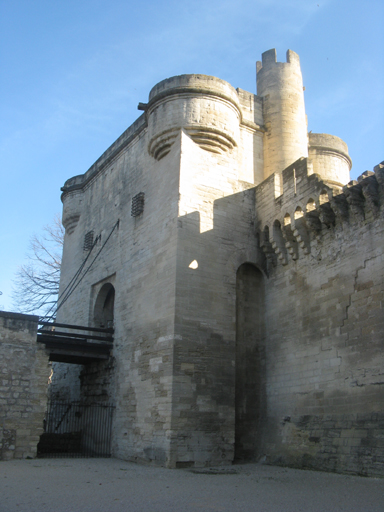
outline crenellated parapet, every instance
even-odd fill
[[[373,171],[366,171],[355,181],[351,181],[343,187],[336,183],[324,181],[316,174],[311,173],[313,168],[309,159],[301,158],[282,172],[280,188],[276,187],[276,176],[272,175],[256,188],[256,206],[261,245],[270,267],[279,264],[285,265],[312,254],[315,246],[317,254],[323,239],[336,231],[354,228],[372,222],[384,214],[384,162],[376,166]],[[281,194],[277,195],[275,190],[280,190]]]

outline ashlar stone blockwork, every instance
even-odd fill
[[[303,89],[299,57],[289,49],[286,63],[277,62],[275,50],[269,50],[257,65],[257,95],[235,88],[220,79],[203,75],[183,75],[162,81],[153,88],[138,120],[109,148],[85,174],[69,179],[62,189],[65,236],[61,283],[63,292],[85,260],[84,236],[93,231],[97,258],[58,313],[58,322],[95,326],[100,322],[114,323],[114,346],[111,361],[80,367],[56,367],[52,390],[58,396],[70,395],[85,401],[110,401],[116,405],[113,430],[113,454],[117,457],[175,467],[207,466],[262,458],[271,463],[374,475],[383,475],[383,232],[383,166],[362,175],[357,182],[348,182],[351,163],[346,144],[336,136],[307,133]],[[138,215],[132,215],[132,203],[139,196],[145,199]]]
[[[0,311],[0,359],[1,363],[0,400],[0,460],[5,460],[36,457],[38,440],[43,431],[43,422],[46,409],[48,380],[51,369],[48,364],[48,355],[40,345],[36,343],[38,317],[34,316]]]
[[[352,182],[342,189],[323,182],[315,175],[308,175],[308,160],[298,161],[283,172],[283,195],[274,199],[274,183],[269,183],[271,200],[276,209],[260,214],[259,221],[262,226],[271,226],[279,220],[285,245],[279,252],[273,235],[263,241],[266,254],[269,279],[266,289],[266,323],[268,327],[267,386],[268,417],[264,450],[270,462],[296,466],[379,476],[383,474],[383,408],[384,404],[383,339],[384,322],[383,307],[384,290],[383,271],[383,203],[378,201],[382,194],[383,165],[376,166],[375,173],[364,173],[356,183]],[[256,189],[256,197],[266,201],[267,183],[263,183],[263,191]],[[368,194],[366,180],[370,180],[372,191]],[[350,196],[359,198],[359,203],[350,201]],[[278,258],[285,247],[285,259]],[[365,186],[366,197],[361,193]]]

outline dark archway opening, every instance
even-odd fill
[[[94,324],[96,327],[109,328],[113,328],[114,312],[114,308],[115,290],[112,284],[106,283],[101,288],[97,297],[94,310]]]
[[[264,276],[253,264],[245,263],[239,267],[237,272],[236,289],[236,365],[235,388],[235,462],[258,460],[262,453],[262,428],[266,413],[265,398],[265,319]]]

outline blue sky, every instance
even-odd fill
[[[355,178],[384,159],[384,39],[383,34],[384,4],[381,0],[351,1],[337,0],[188,0],[136,0],[0,0],[0,218],[0,303],[6,310],[13,310],[11,298],[12,280],[18,266],[24,262],[31,235],[37,233],[61,211],[60,188],[69,177],[85,172],[110,144],[138,117],[137,103],[147,101],[150,89],[163,78],[185,73],[199,73],[217,76],[244,90],[256,92],[255,63],[267,49],[276,48],[279,61],[285,61],[286,50],[291,49],[299,54],[302,68],[309,130],[337,135],[348,144],[353,163],[351,177]]]

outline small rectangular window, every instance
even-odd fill
[[[84,237],[84,241],[83,250],[85,251],[89,251],[92,249],[94,241],[94,231],[90,231],[86,233]]]
[[[144,207],[144,193],[140,192],[132,198],[131,216],[136,217],[143,213]]]

